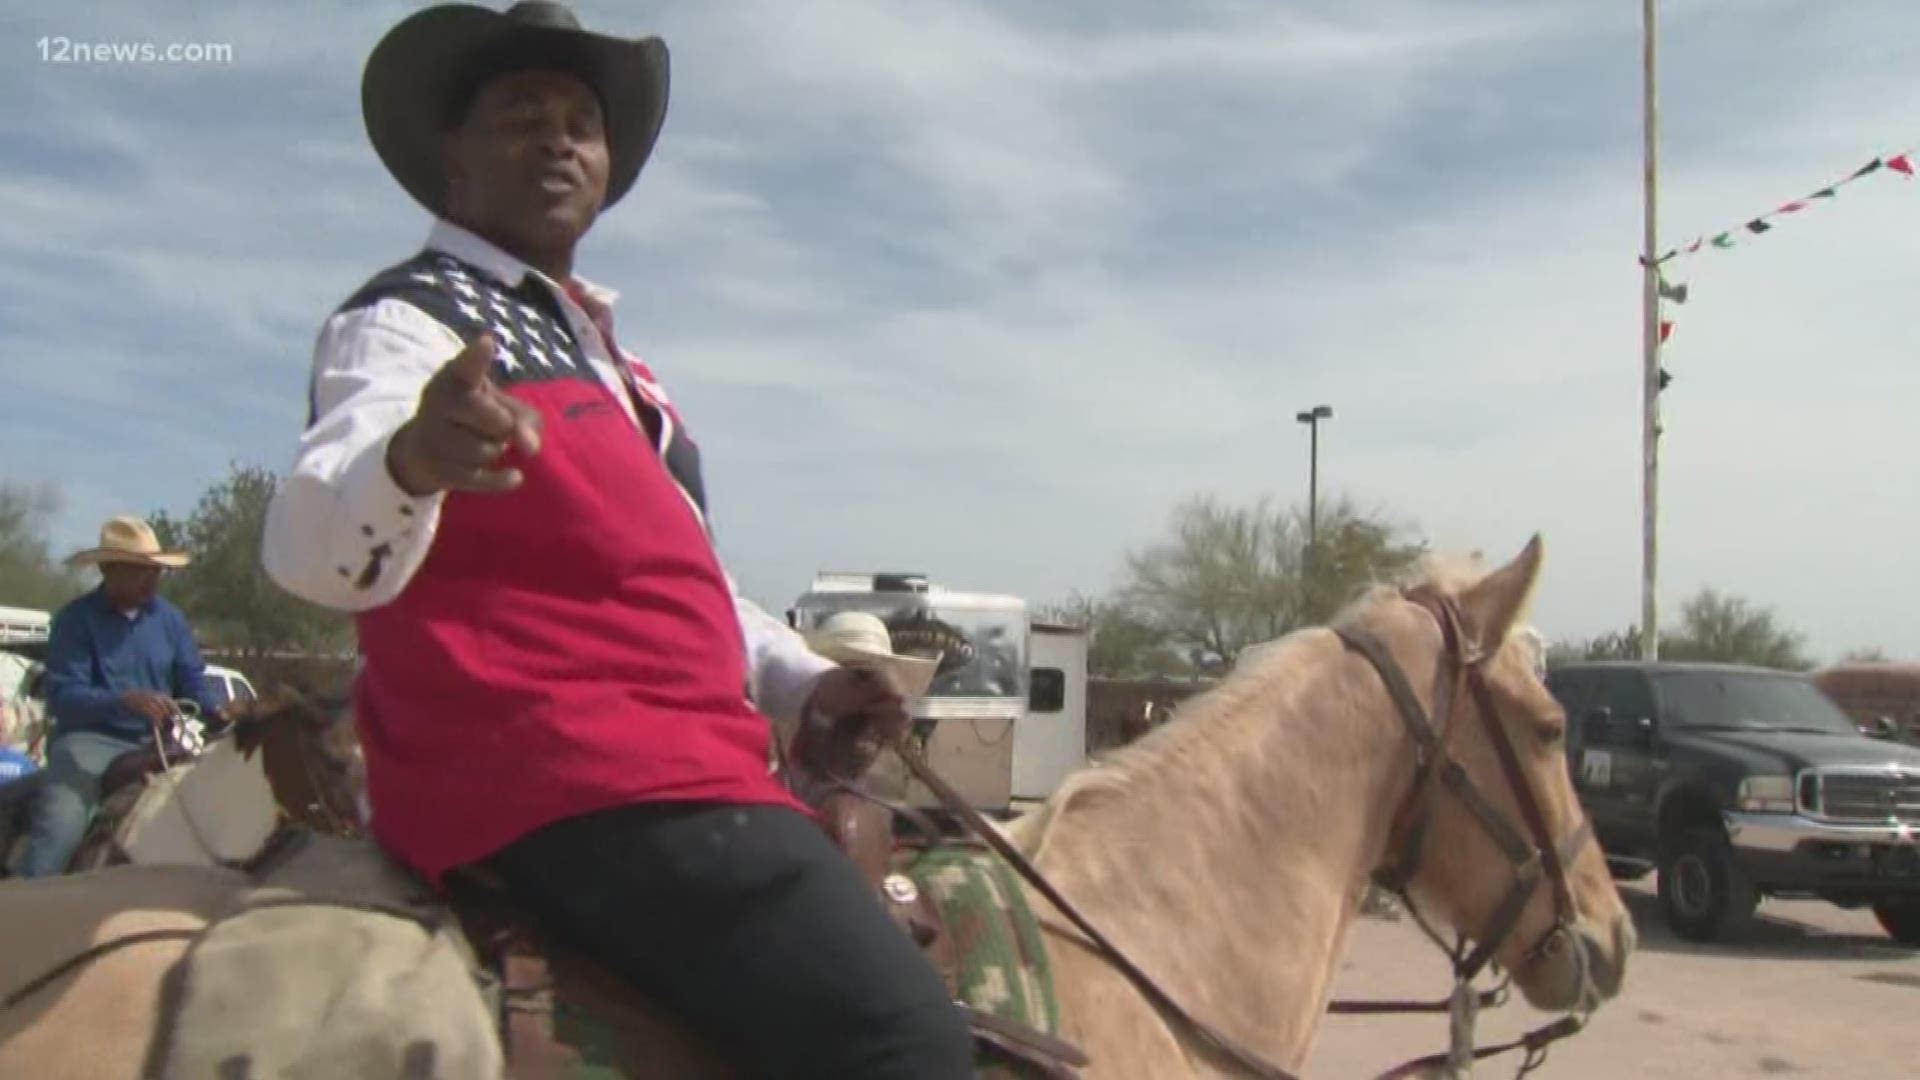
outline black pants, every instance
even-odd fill
[[[850,1080],[963,1080],[972,1076],[970,1035],[936,972],[892,921],[854,866],[815,823],[786,808],[678,804],[623,807],[555,823],[509,845],[488,862],[516,898],[555,934],[601,958],[757,1077]]]

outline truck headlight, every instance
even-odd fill
[[[1770,813],[1792,813],[1795,809],[1794,789],[1792,779],[1785,776],[1760,776],[1743,779],[1738,786],[1737,805],[1740,810],[1747,812]]]

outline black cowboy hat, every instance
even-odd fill
[[[632,186],[661,132],[668,100],[669,64],[667,45],[658,36],[624,39],[587,32],[569,8],[549,0],[523,0],[502,11],[460,2],[421,9],[392,28],[370,53],[361,81],[363,113],[370,138],[383,163],[408,193],[436,216],[444,216],[446,188],[439,148],[441,135],[460,120],[478,88],[492,77],[521,70],[556,70],[577,76],[598,95],[604,112],[610,163],[605,208],[617,202]]]

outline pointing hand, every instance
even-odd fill
[[[499,389],[488,376],[496,350],[491,336],[482,334],[449,360],[424,387],[416,413],[390,439],[386,457],[389,472],[402,488],[417,497],[447,490],[493,493],[515,490],[524,478],[518,469],[494,467],[510,446],[527,455],[539,452],[542,422],[536,409]]]

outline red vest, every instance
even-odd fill
[[[770,725],[746,699],[745,651],[732,594],[706,530],[697,452],[665,401],[633,387],[647,430],[637,429],[589,364],[544,286],[531,278],[511,291],[451,257],[430,252],[376,277],[347,306],[397,299],[413,303],[466,341],[491,325],[496,335],[495,381],[542,413],[542,449],[534,456],[503,461],[522,470],[526,481],[511,494],[448,494],[429,555],[396,601],[358,616],[359,641],[366,660],[354,696],[376,836],[390,851],[432,879],[556,820],[635,802],[695,801],[800,805],[768,770]]]

